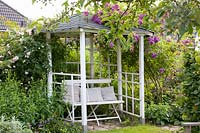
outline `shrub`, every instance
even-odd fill
[[[152,103],[147,107],[146,112],[146,117],[151,123],[164,125],[170,122],[170,106],[168,105],[156,104]]]
[[[170,104],[172,105],[166,104],[156,104],[152,103],[147,107],[146,112],[146,117],[148,121],[154,124],[164,125],[168,124],[179,125],[182,120],[181,115],[182,117],[182,108],[179,106],[175,104]]]
[[[72,124],[68,122],[66,122],[62,119],[58,117],[56,118],[50,119],[48,122],[41,124],[41,126],[38,131],[41,132],[45,132],[60,133],[80,133],[82,132],[81,128],[82,127],[76,124]]]
[[[195,62],[197,61],[195,59],[196,53],[194,52],[190,52],[192,53],[187,53],[185,56],[185,60],[184,67],[185,67],[182,78],[183,95],[185,96],[183,100],[183,104],[182,104],[184,109],[183,112],[184,112],[183,117],[185,120],[194,121],[198,121],[200,118],[199,111],[200,113],[200,104],[199,100],[200,94],[200,88],[199,90],[200,82],[200,64]]]
[[[0,72],[1,79],[5,79],[6,76],[8,71],[11,71],[16,74],[16,78],[20,80],[22,82],[26,84],[29,84],[32,79],[37,80],[42,78],[42,75],[47,73],[48,66],[48,62],[47,55],[48,47],[46,43],[45,42],[45,36],[41,34],[37,35],[29,35],[25,32],[20,34],[16,32],[11,32],[10,35],[1,39],[1,49],[5,49],[0,51],[1,56],[0,60],[1,62],[0,66],[1,74]]]
[[[60,91],[55,88],[54,92],[55,92],[51,98],[48,98],[47,94],[46,85],[46,79],[38,81],[32,81],[30,85],[30,87],[27,92],[20,83],[20,82],[15,79],[16,78],[11,78],[11,75],[9,74],[5,82],[0,82],[0,115],[4,115],[9,119],[10,119],[14,116],[19,120],[23,122],[33,130],[35,131],[42,130],[49,131],[59,129],[59,128],[65,130],[70,130],[74,131],[75,130],[77,126],[72,127],[68,126],[64,127],[63,116],[64,118],[64,112],[66,111],[66,107],[67,105],[63,102],[61,98],[63,96],[59,93],[55,93]],[[60,123],[61,124],[53,125],[56,123]],[[43,129],[39,129],[41,128],[41,125]]]
[[[3,133],[32,133],[32,131],[30,129],[24,128],[22,123],[16,120],[15,121],[15,117],[14,119],[13,117],[11,121],[5,121],[4,117],[2,115],[0,123],[0,132]]]
[[[194,51],[189,51],[189,52],[185,54],[184,71],[182,75],[182,81],[183,101],[182,99],[183,114],[182,116],[185,121],[199,121],[200,119],[200,114],[199,116],[200,110],[200,100],[199,102],[200,94],[200,72],[200,65],[197,58],[195,59],[196,56],[200,54]],[[196,132],[200,130],[199,127],[195,127],[193,128],[194,132]]]

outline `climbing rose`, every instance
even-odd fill
[[[151,45],[155,43],[154,40],[154,38],[153,37],[149,37],[148,40],[149,44],[151,44]]]
[[[89,12],[87,11],[85,11],[83,12],[84,16],[88,16],[89,14]]]
[[[160,41],[159,37],[155,36],[154,39],[155,44],[156,43]]]
[[[146,17],[146,14],[140,14],[139,17],[139,19],[143,19],[145,15]]]
[[[154,58],[158,57],[157,56],[157,54],[156,53],[152,53],[151,57]]]
[[[159,37],[155,36],[153,37],[149,37],[148,40],[149,44],[153,45],[154,44],[160,41]]]
[[[101,10],[99,10],[98,13],[98,15],[103,15],[103,11]]]
[[[135,34],[134,37],[134,39],[137,43],[139,40],[139,35]]]
[[[139,19],[138,22],[139,25],[142,25],[143,24],[143,20]]]
[[[138,24],[141,25],[143,24],[143,19],[145,15],[146,17],[146,14],[140,14],[138,20]]]
[[[160,68],[159,71],[160,73],[164,73],[165,71],[165,69],[164,68]]]
[[[98,24],[102,24],[101,20],[97,14],[95,14],[94,16],[93,14],[92,21]]]
[[[114,47],[114,43],[111,41],[109,44],[110,48],[113,48]]]
[[[188,39],[184,40],[181,42],[185,45],[189,44],[190,42],[190,40]]]
[[[116,11],[114,10],[119,11],[120,10],[119,5],[116,4],[112,6],[112,11]]]
[[[106,3],[105,6],[106,7],[110,7],[111,6],[110,3]]]

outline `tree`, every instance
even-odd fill
[[[198,21],[200,18],[199,13],[200,15],[200,11],[199,9],[200,5],[200,1],[198,0],[160,0],[162,1],[154,0],[100,0],[86,0],[77,0],[77,2],[73,2],[73,4],[70,4],[68,0],[66,0],[63,4],[64,8],[63,12],[59,15],[58,16],[58,21],[63,20],[68,20],[68,16],[75,12],[80,12],[80,9],[84,6],[85,8],[90,7],[95,7],[91,9],[94,11],[100,10],[99,9],[103,8],[106,3],[122,4],[125,8],[124,12],[125,11],[130,11],[131,15],[135,18],[135,11],[148,12],[147,16],[148,15],[155,19],[156,21],[158,20],[162,21],[165,26],[162,30],[166,32],[168,34],[176,33],[179,39],[188,31],[191,35],[193,32],[194,27],[196,27],[197,32],[200,28],[200,21]],[[53,0],[32,0],[33,3],[38,2],[40,2],[46,5],[51,2],[53,2]],[[120,18],[124,18],[122,14]],[[52,23],[52,24],[55,23],[55,19]],[[136,19],[135,22],[137,21]]]

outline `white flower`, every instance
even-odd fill
[[[10,44],[7,44],[6,47],[9,48],[10,48]]]
[[[28,29],[28,30],[25,31],[30,35],[32,35],[32,29]]]
[[[25,71],[25,75],[28,75],[28,73],[29,72]]]
[[[14,63],[20,59],[18,58],[20,57],[16,56],[12,58],[11,62]]]
[[[32,52],[27,52],[25,56],[27,58],[29,58],[31,53]]]
[[[11,68],[11,66],[9,65],[6,66],[9,68]]]
[[[22,31],[18,33],[21,35],[24,35],[24,32]]]
[[[20,41],[21,44],[23,41],[23,39],[21,37],[19,41]]]
[[[11,55],[12,54],[11,51],[8,51],[8,54]]]

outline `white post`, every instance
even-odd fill
[[[140,111],[141,123],[144,124],[145,124],[145,113],[144,109],[145,111],[144,96],[144,35],[140,35],[139,51],[139,74],[140,90]]]
[[[86,97],[86,69],[85,54],[85,33],[82,28],[81,30],[80,28],[80,59],[81,75],[81,106],[82,120],[83,132],[86,133],[87,131],[87,112]]]
[[[93,41],[93,37],[94,36],[90,37],[90,78],[93,79],[94,79],[95,74],[94,69],[94,49],[93,44],[94,46]]]
[[[121,100],[122,100],[122,66],[121,62],[122,64],[121,55],[121,48],[119,40],[117,42],[117,64],[118,78],[118,99]],[[119,108],[122,112],[123,108],[123,104],[120,104]]]
[[[46,38],[47,44],[49,48],[48,53],[49,68],[48,73],[48,97],[51,97],[53,92],[52,83],[53,83],[52,70],[52,59],[51,46],[49,44],[51,37],[51,33],[49,32],[46,33]]]

